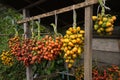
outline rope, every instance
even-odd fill
[[[56,10],[55,13],[55,24],[57,29],[57,21],[58,17],[56,13]]]
[[[77,17],[75,9],[75,5],[73,5],[73,26],[75,29],[76,25],[76,21]]]
[[[99,0],[99,4],[100,3],[97,9],[97,15],[99,13],[100,7],[104,7],[104,9],[108,10],[112,10],[110,8],[105,5],[106,1],[107,0]]]
[[[106,0],[103,0],[103,5],[105,9],[110,10],[112,10],[110,8],[105,5]]]

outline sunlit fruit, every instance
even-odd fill
[[[70,27],[66,32],[66,33],[63,38],[62,41],[63,42],[62,49],[63,50],[65,54],[64,55],[65,62],[67,63],[68,68],[70,68],[74,65],[75,61],[77,58],[77,57],[81,56],[82,51],[83,52],[82,48],[83,50],[84,38],[84,32],[85,34],[84,30],[80,30],[82,29],[78,26],[79,27],[72,28],[74,27]]]

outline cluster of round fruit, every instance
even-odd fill
[[[10,52],[11,51],[2,51],[2,54],[0,56],[1,59],[3,64],[8,66],[12,66],[14,62],[14,59]]]
[[[94,30],[97,31],[98,34],[103,35],[111,35],[114,28],[114,24],[113,26],[115,19],[116,21],[116,16],[111,16],[110,14],[106,14],[104,15],[98,14],[98,16],[92,16],[92,20],[94,21]]]
[[[63,39],[62,40],[63,44],[62,49],[65,53],[64,56],[66,64],[67,62],[68,68],[71,68],[72,67],[74,63],[76,58],[80,56],[83,50],[84,38],[84,30],[80,30],[82,29],[79,27],[77,27],[73,28],[75,27],[70,27],[66,32],[66,34],[65,34]]]
[[[19,52],[20,54],[21,48],[20,50],[21,46],[20,41],[20,37],[19,36],[15,36],[15,37],[9,39],[8,44],[9,47],[12,54],[16,56],[18,55]]]
[[[42,40],[44,42],[43,53],[43,58],[47,60],[53,60],[60,54],[62,45],[62,40],[61,42],[62,37],[60,36],[55,36],[53,39],[52,36],[50,36],[46,35]]]
[[[28,66],[35,63],[36,62],[40,63],[42,59],[49,60],[54,60],[60,53],[62,44],[61,39],[63,37],[59,36],[56,36],[54,40],[51,36],[46,35],[46,36],[41,39],[42,40],[32,39],[23,39],[19,40],[21,39],[17,36],[16,36],[13,38],[9,39],[9,46],[12,53],[16,58],[18,61],[22,61],[26,67],[27,66]]]
[[[84,80],[84,67],[85,66],[82,65],[78,66],[76,69],[75,67],[74,73],[76,80]]]

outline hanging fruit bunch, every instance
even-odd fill
[[[36,43],[37,45],[37,40],[32,37],[33,38],[28,38],[24,39],[26,38],[20,39],[19,35],[18,37],[18,32],[15,28],[15,32],[16,32],[14,37],[9,39],[8,43],[9,45],[9,49],[10,47],[11,52],[16,58],[17,60],[23,62],[23,63],[25,66],[29,66],[29,65],[33,64],[39,60],[38,57]]]
[[[51,60],[57,59],[55,58],[60,54],[62,45],[62,40],[61,42],[62,36],[57,33],[56,27],[53,23],[52,25],[54,29],[55,35],[53,36],[47,35],[44,37],[43,37],[42,41],[44,42],[43,53],[43,58],[50,61]]]
[[[10,51],[2,51],[2,54],[0,56],[1,59],[3,64],[8,66],[12,66],[14,63],[14,57],[12,55]]]
[[[36,49],[35,50],[36,46],[35,48],[36,42],[34,39],[27,39],[29,38],[23,40],[21,46],[22,44],[21,49],[21,56],[19,56],[19,60],[22,61],[23,61],[24,65],[27,66],[28,66],[35,63],[36,62],[38,57],[37,58],[37,53],[35,53]]]
[[[99,0],[99,2],[102,8],[101,13],[96,16],[92,16],[92,20],[94,21],[94,30],[100,35],[111,35],[114,29],[114,23],[116,19],[116,16],[113,16],[109,14],[105,14],[105,6],[102,5],[104,4],[102,0]]]
[[[84,39],[84,30],[81,30],[80,27],[70,27],[66,32],[66,34],[65,34],[63,39],[62,40],[63,44],[62,49],[65,53],[64,56],[66,64],[67,63],[68,63],[68,67],[71,68],[74,63],[76,58],[80,56],[83,51]]]
[[[80,26],[76,27],[76,13],[77,12],[73,11],[73,19],[74,23],[73,21],[73,27],[69,27],[69,28],[66,32],[66,33],[63,38],[62,40],[63,44],[62,49],[65,53],[64,56],[65,61],[67,64],[68,68],[71,68],[75,62],[75,61],[79,56],[80,58],[81,53],[83,52],[84,38],[84,30],[83,30],[79,27]]]
[[[76,69],[75,67],[74,73],[76,80],[84,80],[84,67],[85,66],[82,65],[78,66]]]
[[[39,48],[42,52],[42,47],[39,46],[42,46],[42,42],[39,40],[38,40],[40,36],[38,36],[37,35],[37,40],[34,36],[33,27],[33,25],[31,30],[32,34],[32,37],[30,38],[24,38],[21,42],[21,56],[19,56],[19,60],[23,62],[25,66],[28,66],[36,63],[36,62],[40,63],[41,61],[41,55],[40,57],[41,53],[39,50]],[[38,22],[36,22],[38,26],[39,28],[40,26]],[[38,31],[38,35],[40,34]]]
[[[18,32],[16,28],[14,28],[15,30],[15,36],[9,39],[8,41],[8,45],[10,49],[11,54],[13,54],[15,56],[21,56],[21,45],[20,38],[18,34]]]

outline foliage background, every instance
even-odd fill
[[[16,11],[7,7],[3,7],[5,6],[1,7],[0,8],[0,54],[1,54],[3,50],[7,50],[8,48],[8,47],[7,43],[9,38],[14,36],[15,31],[14,31],[13,27],[14,29],[16,25],[16,28],[18,28],[18,30],[21,34],[23,32],[22,28],[16,24],[14,22],[22,18],[22,17],[19,13],[15,12]],[[3,65],[1,61],[0,62],[0,80],[24,80],[25,78],[25,67],[20,63],[16,61],[15,60],[15,64],[12,66],[11,67]]]

